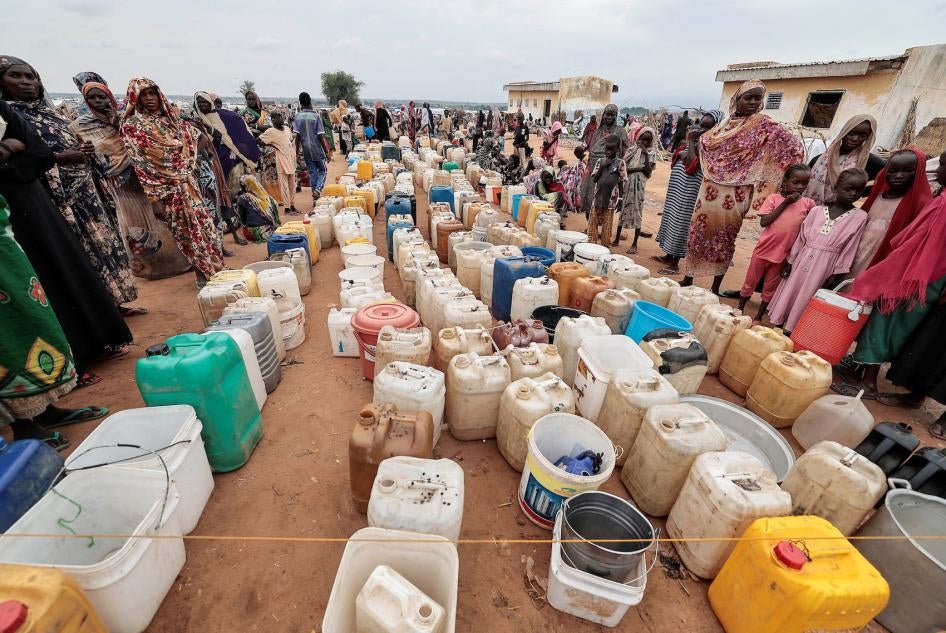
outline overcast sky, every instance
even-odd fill
[[[243,79],[252,79],[263,97],[296,95],[302,89],[319,96],[321,71],[344,69],[365,83],[361,96],[394,100],[429,99],[504,102],[503,83],[520,80],[554,81],[563,76],[602,75],[621,86],[615,101],[628,106],[715,106],[721,91],[714,72],[730,63],[763,60],[790,62],[897,54],[911,46],[946,42],[946,0],[912,0],[895,3],[866,0],[798,0],[778,3],[755,0],[725,0],[699,3],[674,0],[525,0],[421,0],[338,2],[319,0],[124,0],[33,0],[4,3],[1,53],[20,57],[35,65],[50,92],[75,91],[71,78],[77,71],[94,70],[103,75],[116,92],[123,92],[130,76],[151,76],[167,93],[188,94],[201,89],[232,96]]]

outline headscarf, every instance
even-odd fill
[[[242,109],[240,113],[244,118],[248,115],[254,120],[247,122],[258,128],[271,125],[270,114],[262,105],[262,101],[257,93],[253,91],[249,91],[244,94],[244,100],[250,95],[255,97],[260,106],[259,110],[252,108],[247,105]],[[217,97],[211,93],[211,96]]]
[[[628,149],[623,158],[627,167],[638,167],[643,166],[643,157],[645,150],[636,143],[637,138],[643,133],[648,131],[651,133],[653,141],[651,147],[645,152],[650,158],[650,163],[656,163],[656,145],[658,141],[658,136],[656,131],[653,127],[647,126],[641,126],[636,132],[631,144]]]
[[[209,114],[204,114],[197,106],[197,99],[202,98],[212,105],[213,97],[209,92],[199,91],[194,94],[194,115],[202,122],[220,134],[220,143],[230,151],[234,156],[252,169],[256,168],[257,162],[260,158],[260,150],[246,124],[245,120],[237,114],[224,109],[213,109]]]
[[[0,54],[0,80],[12,66],[21,65],[28,67],[37,78],[39,85],[39,93],[36,100],[44,100],[45,96],[45,90],[40,75],[32,65],[19,58],[13,56]],[[16,101],[0,84],[0,97],[8,101]]]
[[[557,152],[561,134],[556,135],[555,132],[562,130],[563,126],[559,121],[554,121],[546,135],[545,141],[548,145],[542,149],[542,154],[550,160],[554,159]]]
[[[816,161],[813,167],[810,181],[804,195],[820,203],[832,202],[835,184],[841,171],[854,167],[863,169],[866,165],[876,137],[877,123],[873,116],[865,114],[860,114],[852,117],[848,120],[826,150]],[[871,133],[861,146],[841,159],[841,151],[844,137],[856,127],[867,121],[871,127]]]
[[[546,166],[542,170],[538,181],[536,185],[536,189],[537,195],[543,196],[552,193],[558,193],[565,195],[566,191],[562,183],[558,182],[555,175],[554,168],[550,166]],[[541,173],[548,173],[552,178],[552,183],[546,188],[541,178]]]
[[[91,71],[85,71],[77,74],[73,77],[73,81],[79,91],[82,92],[84,85],[90,82],[98,83],[103,85],[107,85],[107,83],[102,76],[95,72]]]
[[[891,219],[886,233],[870,264],[875,265],[889,255],[893,238],[910,225],[932,197],[931,187],[924,173],[926,157],[923,152],[913,147],[908,147],[893,154],[911,152],[916,156],[917,167],[913,182],[899,203]],[[879,195],[889,190],[889,185],[886,180],[889,162],[878,175],[870,194],[861,208],[865,211],[869,211]]]
[[[107,116],[90,108],[87,114],[83,114],[70,124],[70,129],[84,140],[90,141],[94,144],[96,152],[102,163],[106,168],[106,176],[116,176],[131,167],[131,160],[119,133],[119,113],[116,99],[106,84],[95,81],[87,81],[81,88],[82,95],[87,103],[88,94],[93,90],[100,90],[106,95],[112,106],[113,111],[112,116]]]
[[[743,83],[731,98],[729,120],[700,136],[700,160],[705,178],[714,183],[731,186],[752,185],[761,190],[774,189],[788,166],[803,161],[804,148],[800,140],[782,125],[760,111],[745,117],[736,117],[736,104],[739,97],[749,91],[765,87],[761,81],[750,80]]]

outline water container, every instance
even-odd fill
[[[640,295],[634,291],[626,288],[620,289],[607,289],[597,294],[593,299],[590,312],[591,316],[604,318],[613,334],[624,334],[636,301],[640,299]]]
[[[266,314],[270,324],[277,356],[280,362],[285,358],[286,352],[282,337],[282,331],[279,311],[274,300],[268,297],[247,297],[229,305],[224,311],[223,316],[239,314],[262,312]]]
[[[56,450],[39,440],[33,439],[16,440],[10,445],[0,436],[0,533],[5,532],[46,493],[58,476],[63,465],[63,459]]]
[[[401,530],[442,536],[455,541],[459,538],[463,514],[464,496],[464,484],[463,469],[455,462],[449,459],[426,459],[402,456],[385,459],[379,466],[372,490],[367,513],[368,524],[373,527]]]
[[[652,362],[638,346],[624,335],[608,335],[582,338],[578,352],[579,359],[573,379],[573,384],[576,396],[576,406],[581,415],[595,423],[609,383],[615,371],[622,369],[647,369],[652,367]]]
[[[525,321],[521,320],[498,326],[492,330],[492,337],[497,349],[501,351],[505,350],[509,347],[523,347],[535,343],[548,343],[548,337],[544,327],[540,321],[534,320]]]
[[[528,346],[507,348],[505,352],[510,368],[510,379],[514,381],[524,377],[537,378],[547,373],[551,373],[561,377],[563,372],[563,363],[556,347],[552,344],[531,342]]]
[[[845,536],[853,534],[887,490],[886,476],[880,468],[852,449],[832,441],[823,441],[814,445],[799,457],[781,485],[782,489],[791,495],[793,504],[793,514],[818,516],[827,520]]]
[[[760,518],[750,525],[708,591],[710,605],[728,633],[754,633],[758,631],[825,631],[860,630],[884,609],[890,597],[889,586],[879,572],[828,522],[815,516]]]
[[[337,242],[341,245],[345,245],[360,241],[364,243],[373,244],[373,240],[372,219],[366,216],[361,216],[354,218],[342,216],[336,216],[336,219],[340,217],[344,219],[336,225],[335,229]]]
[[[693,329],[691,323],[679,315],[668,309],[652,303],[640,300],[636,302],[625,333],[631,339],[639,343],[645,339],[656,330],[665,330],[670,329],[679,332],[689,332]]]
[[[708,356],[707,373],[712,374],[718,373],[721,362],[727,351],[731,340],[735,333],[748,328],[752,321],[751,317],[743,315],[741,311],[724,304],[708,304],[702,308],[693,325],[693,333],[705,348]]]
[[[243,282],[227,286],[219,285],[207,285],[200,289],[197,295],[197,302],[204,325],[208,325],[220,317],[229,305],[248,296],[246,286]],[[295,277],[290,269],[289,275]]]
[[[494,266],[491,309],[495,318],[501,321],[510,321],[513,287],[516,280],[528,277],[544,277],[546,268],[536,260],[526,257],[496,259]]]
[[[365,202],[364,207],[367,213],[372,220],[375,216],[377,203],[375,191],[370,188],[361,188],[351,191],[352,195],[356,197],[363,198]]]
[[[653,362],[655,367],[681,395],[697,393],[706,373],[707,356],[705,350],[692,334],[685,332],[679,332],[674,329],[658,329],[645,336],[640,344],[641,348]]]
[[[574,251],[574,262],[582,265],[586,267],[591,275],[597,275],[599,270],[598,263],[598,258],[610,254],[610,250],[608,246],[587,242],[575,244]]]
[[[488,244],[484,242],[472,242],[468,244],[461,245],[461,249],[457,251],[457,278],[461,285],[469,289],[477,298],[481,298],[481,281],[483,264],[490,256],[489,251],[476,249],[470,247],[474,244]]]
[[[451,435],[461,441],[495,438],[498,413],[502,394],[510,382],[510,368],[505,358],[497,355],[480,355],[474,352],[455,355],[450,361],[447,371],[446,415]]]
[[[184,565],[185,553],[177,512],[180,497],[176,486],[168,483],[165,474],[107,467],[72,473],[62,480],[11,527],[10,533],[43,534],[48,537],[0,537],[0,562],[47,568],[56,568],[68,574],[81,588],[110,633],[139,633],[146,629]],[[56,622],[48,631],[78,631],[74,622]],[[71,534],[98,534],[93,538],[73,538]],[[30,619],[26,631],[40,631]]]
[[[354,286],[356,287],[347,288],[340,293],[340,300],[342,308],[357,310],[365,306],[383,303],[398,303],[394,295],[374,286]]]
[[[719,297],[707,289],[696,286],[686,286],[684,287],[675,288],[667,306],[669,310],[679,315],[692,324],[695,322],[704,305],[719,304]]]
[[[293,233],[274,233],[268,238],[267,245],[267,256],[270,257],[275,253],[296,248],[303,248],[309,257],[310,263],[312,259],[311,251],[308,243],[308,239],[305,234]]]
[[[552,214],[542,213],[536,222],[534,229],[534,234],[541,244],[547,244],[549,237],[551,231],[560,229],[561,221],[551,217],[547,217]],[[555,254],[554,250],[546,248],[553,253],[553,260]]]
[[[420,317],[415,311],[400,303],[385,303],[365,306],[359,309],[352,318],[352,326],[360,346],[360,355],[362,359],[362,370],[364,378],[371,380],[375,378],[375,358],[378,334],[385,325],[400,329],[416,328],[420,323]]]
[[[355,243],[341,246],[340,250],[343,266],[346,270],[351,267],[350,260],[354,257],[358,256],[373,255],[377,255],[377,248],[375,245],[366,243]]]
[[[359,512],[366,513],[379,465],[384,459],[397,456],[432,458],[432,444],[433,424],[429,413],[425,411],[401,410],[392,403],[366,405],[361,409],[358,420],[352,431],[349,442],[350,485],[354,505]]]
[[[394,215],[408,215],[415,219],[415,213],[412,207],[410,199],[408,197],[392,196],[385,201],[385,209],[386,217],[390,217]]]
[[[581,315],[577,317],[564,317],[559,320],[555,327],[554,341],[563,361],[563,379],[570,387],[573,383],[579,360],[579,348],[583,339],[593,336],[603,336],[612,333],[603,318]]]
[[[281,380],[281,369],[271,324],[268,315],[262,312],[250,313],[225,314],[207,330],[225,328],[240,328],[247,332],[252,339],[256,358],[267,393],[272,393]]]
[[[304,250],[300,249],[292,249],[272,255],[274,261],[283,261],[289,263],[296,278],[299,289],[302,296],[306,295],[310,292],[312,283],[311,272],[311,266]]]
[[[522,471],[528,454],[528,436],[533,425],[542,417],[551,413],[575,413],[574,397],[572,391],[562,380],[553,374],[548,373],[536,379],[524,378],[510,383],[502,395],[496,430],[497,444],[500,452],[509,464],[517,471]]]
[[[426,298],[425,307],[420,314],[423,322],[433,331],[438,331],[444,327],[444,318],[446,305],[453,302],[466,300],[477,301],[474,296],[454,279],[451,286],[444,288],[438,288],[430,292]]]
[[[55,631],[59,633],[109,633],[80,587],[69,575],[58,569],[19,565],[0,565],[0,630],[10,633],[35,633]]]
[[[297,232],[301,229],[307,237],[309,249],[311,255],[310,266],[315,264],[319,258],[321,244],[319,235],[315,224],[310,220],[306,218],[300,221],[285,221],[280,227],[276,229],[276,233],[292,233]]]
[[[260,288],[261,296],[269,297],[274,300],[280,312],[285,312],[301,302],[301,293],[295,272],[291,269],[279,268],[263,271],[258,275],[258,281]]]
[[[479,211],[472,220],[474,227],[474,231],[478,227],[485,230],[493,224],[501,221],[499,214],[493,209],[484,205],[480,205]]]
[[[523,224],[523,217],[521,214],[517,219],[518,224],[530,234],[534,234],[534,226],[539,214],[554,212],[554,207],[546,201],[542,200],[540,201],[533,201],[528,208],[528,212],[525,216],[525,224]]]
[[[588,242],[588,235],[575,231],[569,231],[559,230],[554,233],[555,239],[555,247],[556,259],[560,262],[575,262],[575,257],[574,249],[577,244]]]
[[[594,299],[598,294],[614,287],[607,279],[597,276],[591,276],[589,277],[582,277],[575,280],[570,295],[568,306],[582,311],[588,313],[592,310]]]
[[[455,327],[472,328],[478,326],[486,328],[492,327],[493,320],[488,307],[482,302],[471,297],[452,301],[443,306],[443,313],[439,325],[441,329]]]
[[[929,446],[925,446],[916,451],[902,466],[895,470],[892,476],[895,479],[906,481],[909,485],[910,489],[919,493],[936,496],[946,499],[946,449]]]
[[[445,380],[443,372],[430,367],[399,361],[390,362],[375,378],[373,401],[376,404],[394,403],[400,411],[425,411],[431,415],[433,434],[433,446],[436,446],[440,438],[445,404]]]
[[[804,450],[824,440],[830,440],[850,448],[854,448],[863,441],[874,427],[874,418],[861,400],[863,390],[855,397],[829,394],[817,399],[801,413],[792,427],[792,434]]]
[[[607,386],[605,396],[598,414],[596,423],[608,436],[616,447],[616,465],[623,466],[638,434],[645,415],[650,408],[659,405],[677,404],[679,400],[678,394],[671,384],[654,369],[619,369],[614,372]]]
[[[905,423],[881,422],[868,434],[867,438],[855,447],[856,451],[881,468],[885,474],[890,475],[907,460],[919,445],[920,439],[912,432],[912,427]]]
[[[267,391],[251,335],[247,332],[238,328],[222,327],[216,327],[212,325],[207,331],[218,331],[232,338],[239,348],[245,369],[259,409],[265,404]]]
[[[506,185],[501,188],[500,201],[500,208],[504,213],[513,214],[512,199],[513,195],[521,195],[526,194],[526,187],[519,185]]]
[[[422,633],[442,631],[445,618],[445,612],[442,606],[421,591],[394,570],[385,565],[379,565],[371,574],[356,598],[355,612],[356,630],[360,633]]]
[[[359,357],[360,347],[356,338],[351,321],[357,310],[353,308],[342,308],[332,307],[328,313],[327,326],[331,343],[333,356],[340,357]]]
[[[480,289],[480,299],[489,306],[492,306],[492,299],[493,277],[496,259],[508,257],[517,257],[521,255],[520,248],[507,245],[501,246],[495,246],[490,252],[490,256],[486,257],[481,266]]]
[[[211,467],[217,472],[225,472],[237,469],[247,461],[261,438],[263,431],[261,416],[239,348],[232,338],[222,333],[210,333],[204,336],[196,334],[183,334],[170,337],[165,344],[154,345],[147,350],[147,356],[136,363],[136,381],[146,406],[186,404],[194,408],[203,425],[202,435]]]
[[[370,180],[373,176],[373,171],[371,162],[365,160],[361,160],[357,162],[357,176],[359,180],[366,181]]]
[[[494,352],[493,343],[488,330],[483,327],[466,328],[460,327],[451,327],[440,330],[435,347],[436,352],[433,366],[442,371],[446,371],[452,358],[457,355],[474,352],[482,356],[489,355]]]
[[[559,294],[558,283],[546,276],[521,278],[516,280],[513,287],[510,315],[511,320],[529,320],[533,311],[540,306],[551,305],[557,305]]]
[[[778,487],[775,474],[766,468],[753,456],[737,451],[704,453],[696,458],[666,522],[667,535],[675,539],[689,539],[674,543],[677,553],[689,571],[702,578],[709,579],[714,578],[735,546],[737,540],[752,522],[761,517],[787,516],[791,513],[791,496]]]
[[[208,285],[215,285],[230,286],[234,283],[243,282],[246,286],[249,296],[260,296],[256,272],[250,269],[244,269],[233,270],[229,269],[219,271],[209,278],[207,282]]]
[[[394,242],[396,249],[395,267],[400,270],[406,263],[407,259],[413,255],[425,252],[431,253],[430,245],[426,243],[420,235],[420,231],[416,228],[402,234],[398,233],[394,234]]]
[[[301,301],[288,309],[280,312],[280,321],[283,334],[283,339],[284,345],[287,350],[293,349],[301,345],[305,339],[305,309]]]
[[[332,221],[332,207],[324,208],[319,207],[315,209],[307,218],[313,223],[319,236],[321,250],[329,249],[332,245],[334,240],[334,229]]]
[[[402,361],[419,365],[428,365],[431,348],[431,334],[429,328],[423,327],[400,329],[385,324],[381,329],[378,335],[375,356],[375,375],[384,369],[392,361]]]
[[[456,215],[456,210],[454,207],[454,191],[451,186],[435,185],[430,187],[429,194],[429,203],[446,203],[450,206],[450,211]]]
[[[645,279],[650,278],[649,268],[630,262],[619,262],[610,266],[608,273],[608,279],[618,288],[629,288],[635,291],[639,292],[639,284]]]
[[[832,369],[828,363],[813,353],[804,350],[796,353],[783,351],[772,353],[763,360],[748,390],[746,398],[746,407],[777,428],[784,428],[792,425],[797,417],[813,402],[828,392],[832,383]]]
[[[449,263],[449,250],[450,246],[449,241],[450,234],[456,232],[465,230],[464,225],[459,220],[453,219],[439,221],[436,226],[436,248],[438,256],[441,262],[445,264]]]
[[[474,235],[469,231],[461,230],[450,234],[447,241],[447,258],[446,262],[450,268],[455,274],[457,271],[457,247],[466,243],[475,243]],[[483,248],[489,248],[489,246],[484,244]],[[482,244],[477,241],[476,244]]]
[[[432,321],[432,315],[434,295],[441,290],[450,290],[454,291],[453,297],[472,296],[459,283],[449,269],[418,269],[418,280],[416,284],[416,304],[417,310],[422,320],[433,331],[439,331]]]
[[[512,215],[513,220],[518,220],[520,212],[527,201],[536,199],[539,197],[522,192],[515,192],[510,197],[510,204],[511,210],[507,212]]]
[[[744,397],[762,362],[770,353],[782,351],[794,351],[792,341],[779,330],[762,326],[754,326],[735,333],[719,367],[719,380],[739,396]]]
[[[517,229],[511,236],[509,240],[509,244],[521,247],[539,247],[540,244],[537,237],[521,229]]]
[[[522,247],[521,249],[523,256],[534,258],[547,268],[555,263],[555,255],[553,251],[539,246],[527,246]]]
[[[414,222],[410,215],[390,215],[388,219],[386,230],[387,237],[388,259],[394,262],[394,241],[393,243],[394,232],[399,229],[409,229],[414,228]]]

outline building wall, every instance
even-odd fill
[[[546,99],[551,100],[551,113],[555,113],[559,107],[559,91],[527,91],[509,90],[507,94],[507,107],[510,112],[515,112],[521,107],[523,113],[527,118],[530,113],[535,118],[542,118],[544,111],[544,102]]]
[[[599,112],[612,101],[613,82],[598,77],[588,76],[560,78],[560,104],[568,119],[572,120],[575,110],[582,110],[587,116],[591,113]]]

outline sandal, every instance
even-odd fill
[[[35,421],[45,429],[53,429],[69,425],[98,419],[108,415],[109,409],[105,407],[90,406],[69,410],[69,413],[56,421],[48,423],[41,419]]]
[[[145,315],[149,313],[149,309],[138,307],[133,307],[119,306],[119,310],[123,317],[137,316],[141,315]]]
[[[876,400],[876,394],[869,394],[859,385],[854,385],[844,382],[836,384],[832,384],[831,389],[842,396],[855,397],[862,391],[866,392],[861,397],[862,400]]]
[[[125,356],[129,353],[129,349],[127,345],[121,344],[123,345],[106,345],[102,355],[95,359],[95,362],[117,359]]]
[[[626,250],[626,254],[630,255],[634,255],[638,253],[638,248],[633,246]]]
[[[62,451],[66,449],[71,445],[71,441],[60,433],[55,430],[45,437],[35,438],[43,442],[57,451]]]
[[[921,407],[925,398],[917,400],[910,398],[911,394],[892,393],[888,392],[882,392],[875,395],[876,401],[887,406],[913,409],[917,409]]]
[[[100,375],[92,374],[88,372],[85,372],[78,378],[75,389],[79,389],[91,386],[97,384],[103,380],[103,379]]]
[[[675,269],[667,267],[658,270],[658,274],[665,276],[675,275],[679,275],[680,273],[679,269]]]
[[[718,296],[725,298],[741,298],[741,290],[726,290],[718,293]]]
[[[650,258],[649,259],[657,262],[663,264],[668,264],[669,260],[668,256],[662,256],[664,257],[653,255],[648,257]]]
[[[928,431],[931,436],[939,440],[946,440],[946,422],[942,419],[938,419],[928,425]]]

